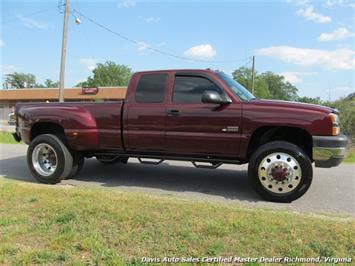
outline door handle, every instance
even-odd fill
[[[181,114],[180,110],[168,110],[168,116],[176,116],[174,117],[179,116],[180,116],[180,112]]]

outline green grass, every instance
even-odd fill
[[[12,133],[4,132],[0,131],[0,143],[12,144],[16,144],[19,142],[16,142],[11,134]]]
[[[347,257],[355,257],[355,219],[350,217],[318,216],[281,211],[275,211],[256,208],[250,209],[233,204],[211,203],[180,199],[167,196],[155,196],[141,193],[123,192],[118,190],[91,188],[72,188],[25,183],[0,178],[0,264],[9,265],[47,264],[54,265],[142,265],[141,260],[143,256],[161,258],[165,256],[175,257],[234,256],[247,257],[252,256],[279,257],[289,256],[310,257],[324,256]]]
[[[351,148],[347,151],[346,159],[345,157],[344,162],[351,163],[355,163],[355,148],[353,147]]]

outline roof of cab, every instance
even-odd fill
[[[157,73],[166,73],[175,72],[173,73],[180,72],[188,72],[205,73],[215,73],[215,71],[211,69],[168,69],[164,70],[154,70],[140,71],[136,72],[136,74],[140,74]]]

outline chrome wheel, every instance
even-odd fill
[[[292,156],[288,154],[279,152],[270,154],[263,158],[261,162],[258,167],[258,176],[261,183],[264,188],[274,193],[281,194],[287,193],[292,191],[298,186],[300,182],[302,177],[302,173],[301,168],[297,160]]]
[[[58,158],[56,153],[53,147],[46,143],[40,143],[33,149],[32,156],[32,164],[37,173],[43,176],[48,176],[52,175],[55,171],[57,166]]]

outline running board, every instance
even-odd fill
[[[204,162],[208,164],[201,164],[201,162],[191,161],[192,164],[197,168],[211,169],[215,169],[219,167],[224,163],[221,162]],[[148,158],[142,159],[141,157],[137,157],[138,161],[142,164],[158,165],[164,161],[164,159],[161,159],[156,161],[152,161],[152,157],[150,160],[145,160]]]
[[[212,169],[216,169],[222,165],[224,163],[220,162],[216,163],[217,162],[213,163],[214,162],[208,163],[211,165],[202,164],[198,164],[194,161],[191,161],[192,164],[197,168]]]
[[[155,161],[141,160],[143,159],[139,157],[137,158],[140,163],[143,164],[157,165],[163,162],[164,160],[165,159],[161,159],[157,161]]]
[[[208,168],[213,167],[211,168],[216,168],[223,164],[241,164],[242,162],[236,159],[226,158],[196,157],[176,155],[151,154],[147,153],[133,153],[121,151],[108,150],[106,151],[95,151],[87,152],[85,156],[89,158],[93,156],[102,155],[112,155],[136,158],[141,162],[147,164],[159,164],[166,160],[171,160],[191,162],[197,167],[202,168],[207,168],[200,165],[196,163],[209,163],[213,166],[207,166]],[[152,162],[145,159],[158,160]]]

